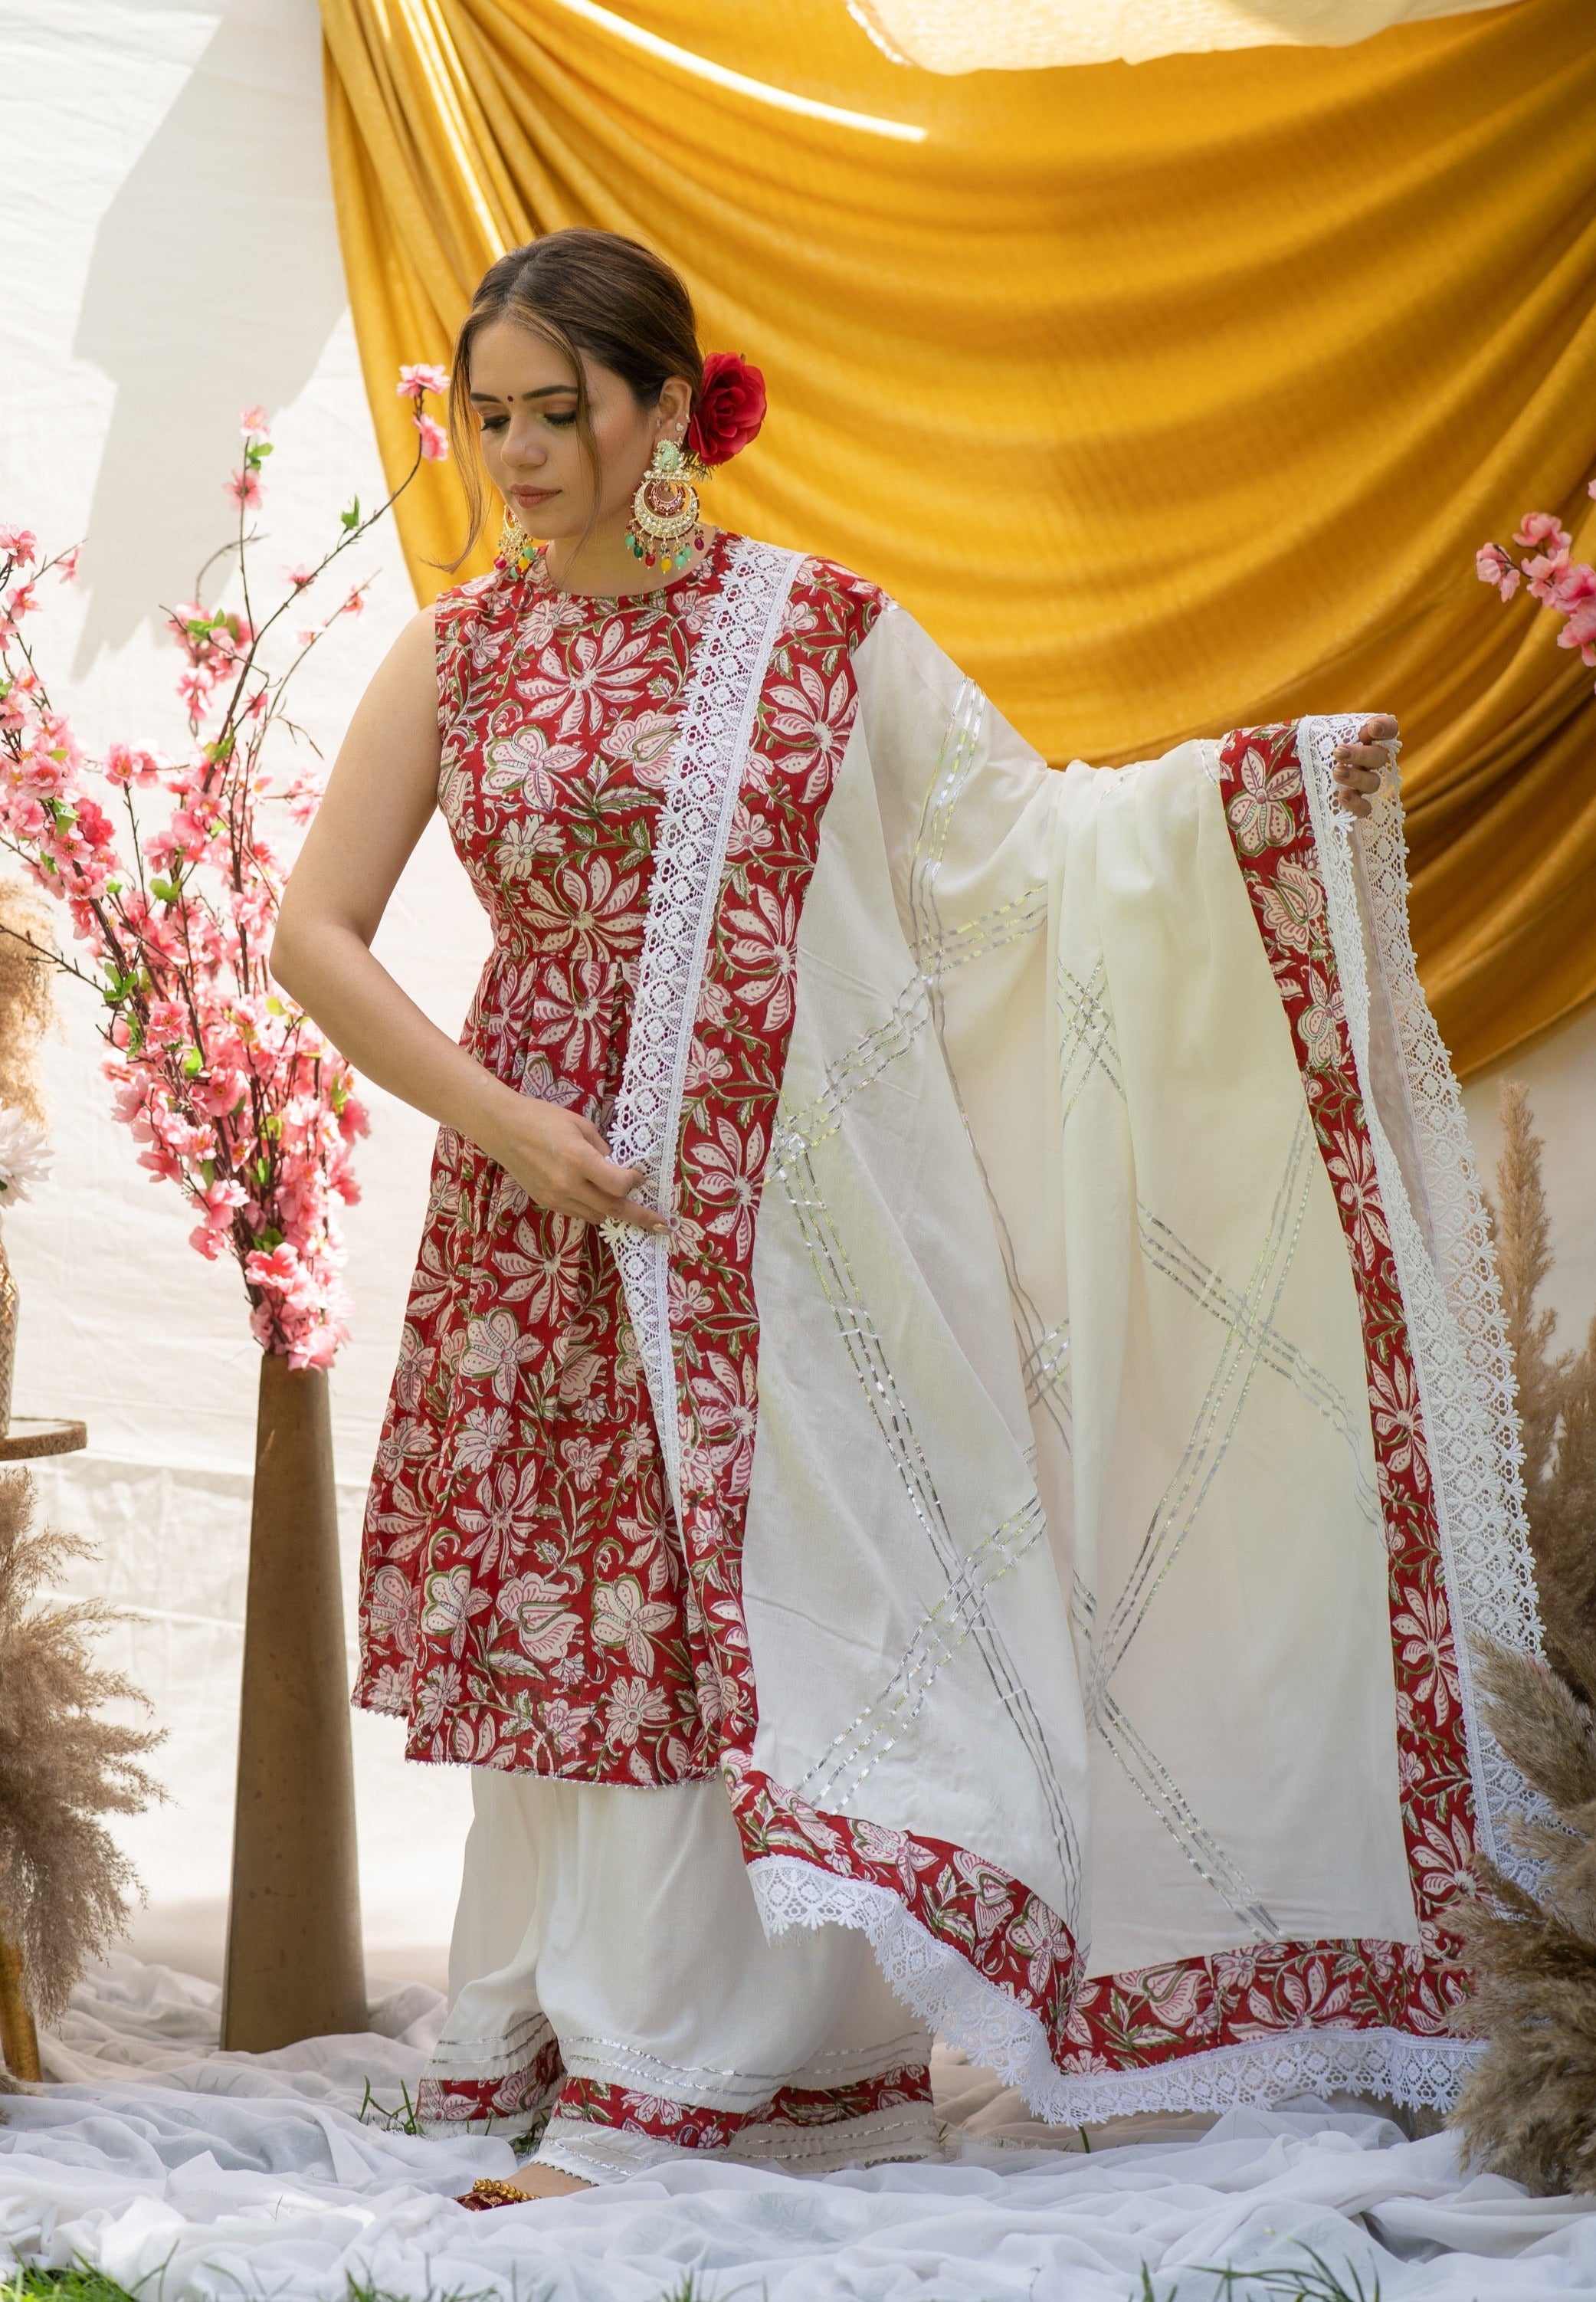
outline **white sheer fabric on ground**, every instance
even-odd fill
[[[1164,55],[1273,45],[1350,45],[1395,25],[1472,13],[1504,4],[1502,0],[988,0],[978,10],[966,0],[848,0],[851,12],[895,60],[949,75],[987,69],[1025,70],[1121,60],[1139,63]]]
[[[834,2302],[934,2293],[945,2302],[1132,2302],[1146,2264],[1157,2296],[1212,2291],[1200,2265],[1302,2265],[1306,2247],[1393,2302],[1533,2302],[1596,2292],[1596,2218],[1586,2203],[1533,2200],[1499,2178],[1465,2176],[1449,2135],[1412,2143],[1378,2117],[1314,2107],[1162,2122],[1094,2132],[1090,2156],[1072,2129],[1043,2150],[1020,2102],[987,2076],[943,2062],[936,2075],[951,2162],[808,2178],[722,2162],[675,2165],[570,2199],[471,2214],[450,2201],[479,2177],[515,2178],[514,2151],[496,2138],[423,2140],[360,2118],[366,2087],[389,2109],[414,2092],[443,2002],[420,1987],[390,1993],[366,2036],[316,2040],[264,2057],[218,2054],[215,1989],[120,1957],[81,1986],[58,2037],[44,2041],[51,2085],[5,2103],[0,2134],[0,2249],[48,2267],[84,2262],[164,2302],[346,2302],[351,2283],[410,2302],[451,2293],[523,2302],[533,2290],[568,2302],[656,2302],[693,2269],[719,2294],[763,2291],[771,2302]]]

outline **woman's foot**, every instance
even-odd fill
[[[490,2179],[479,2180],[468,2192],[458,2197],[456,2202],[472,2210],[480,2211],[535,2199],[569,2195],[595,2186],[555,2167],[529,2161],[518,2170],[516,2178],[509,2181]]]
[[[572,2175],[559,2168],[530,2160],[519,2168],[515,2178],[516,2187],[533,2197],[541,2197],[569,2195],[595,2186],[587,2180]]]

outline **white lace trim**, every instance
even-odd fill
[[[1481,1846],[1506,1872],[1529,1884],[1537,1868],[1512,1850],[1504,1827],[1510,1814],[1534,1805],[1533,1794],[1480,1718],[1468,1634],[1480,1632],[1513,1649],[1539,1653],[1541,1635],[1523,1500],[1522,1453],[1497,1274],[1459,1089],[1420,985],[1408,929],[1407,865],[1399,794],[1393,777],[1358,826],[1335,803],[1332,755],[1336,744],[1356,737],[1359,720],[1343,716],[1299,722],[1299,753],[1327,895],[1329,918],[1384,1209],[1394,1248],[1419,1384],[1439,1523]],[[1408,1121],[1427,1206],[1415,1209],[1375,1098],[1370,1063],[1371,996],[1382,997],[1400,1064]],[[1371,986],[1359,915],[1360,879],[1379,972]]]
[[[763,1924],[771,1934],[796,1926],[845,1925],[865,1933],[890,1989],[933,2033],[1021,2089],[1038,2116],[1063,2118],[1069,2114],[1051,2106],[1063,2080],[1053,2063],[1046,2032],[1038,2017],[979,1974],[953,1945],[937,1941],[911,1913],[898,1895],[884,1886],[827,1871],[798,1857],[767,1854],[749,1862],[749,1875]]]
[[[745,757],[765,671],[800,559],[799,554],[742,538],[729,550],[723,582],[697,640],[659,821],[632,1022],[609,1139],[614,1159],[643,1167],[643,1202],[669,1214],[675,1204],[675,1165],[686,1070],[707,951]],[[680,1437],[668,1309],[668,1238],[613,1222],[603,1227],[617,1261],[653,1407],[673,1504],[680,1516]]]
[[[1301,2029],[1185,2056],[1142,2070],[1061,2075],[1057,2104],[1040,2113],[1055,2121],[1090,2125],[1145,2111],[1213,2111],[1285,2103],[1300,2095],[1326,2096],[1340,2092],[1377,2095],[1405,2107],[1446,2110],[1455,2102],[1470,2066],[1483,2050],[1481,2042],[1440,2037],[1424,2038],[1394,2029],[1348,2030]]]
[[[1089,2124],[1145,2110],[1223,2110],[1340,2089],[1374,2093],[1408,2107],[1448,2108],[1482,2046],[1472,2040],[1421,2037],[1391,2029],[1301,2029],[1180,2056],[1146,2069],[1064,2073],[1054,2065],[1040,2019],[974,1970],[956,1949],[935,1940],[889,1888],[825,1871],[798,1858],[771,1855],[751,1862],[750,1877],[762,1920],[770,1933],[794,1926],[847,1925],[865,1933],[889,1987],[937,2036],[1021,2091],[1032,2113],[1052,2124]]]

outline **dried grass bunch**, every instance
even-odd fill
[[[0,1474],[0,1932],[22,1953],[33,2012],[46,2021],[59,2016],[85,1966],[125,1931],[136,1875],[99,1818],[109,1813],[136,1813],[165,1794],[139,1763],[163,1734],[116,1724],[96,1714],[105,1702],[146,1700],[122,1676],[94,1668],[90,1640],[113,1617],[103,1600],[38,1604],[68,1560],[91,1554],[91,1546],[74,1538],[35,1529],[35,1485],[27,1472]]]
[[[0,1105],[15,1110],[39,1129],[46,1120],[38,1086],[37,1066],[39,1042],[53,1016],[54,951],[48,911],[43,899],[20,880],[0,880]]]
[[[1508,1341],[1513,1359],[1525,1451],[1524,1471],[1527,1513],[1550,1659],[1573,1685],[1587,1688],[1575,1651],[1596,1641],[1596,1316],[1592,1320],[1583,1351],[1552,1353],[1556,1314],[1538,1308],[1538,1294],[1551,1267],[1549,1220],[1541,1176],[1541,1147],[1522,1085],[1505,1082],[1498,1104],[1505,1143],[1497,1171],[1498,1201],[1492,1211]]]
[[[1470,2157],[1543,2195],[1596,2190],[1596,1320],[1582,1352],[1552,1353],[1555,1315],[1538,1308],[1538,1296],[1551,1264],[1539,1140],[1522,1086],[1506,1084],[1499,1105],[1505,1137],[1493,1220],[1524,1441],[1526,1504],[1550,1659],[1545,1663],[1481,1640],[1474,1646],[1487,1720],[1503,1748],[1550,1809],[1550,1819],[1519,1818],[1513,1827],[1515,1845],[1546,1866],[1533,1894],[1508,1879],[1483,1856],[1475,1861],[1482,1894],[1459,1913],[1475,1989],[1464,2020],[1490,2041],[1452,2115]]]
[[[1457,1914],[1474,1986],[1467,2023],[1490,2040],[1451,2116],[1470,2158],[1543,2196],[1596,2189],[1596,1709],[1545,1662],[1482,1642],[1476,1651],[1478,1676],[1492,1731],[1529,1782],[1546,1799],[1555,1819],[1517,1818],[1511,1830],[1516,1846],[1547,1865],[1533,1894],[1508,1878],[1483,1855],[1475,1858],[1482,1893]]]

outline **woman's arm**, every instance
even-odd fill
[[[647,1229],[665,1228],[663,1219],[628,1198],[643,1172],[613,1163],[595,1126],[576,1113],[523,1095],[501,1081],[428,1020],[369,949],[394,887],[433,811],[440,769],[433,623],[428,610],[408,623],[374,677],[354,716],[321,804],[283,896],[270,962],[274,977],[363,1075],[473,1141],[516,1178],[537,1205],[587,1222],[617,1218]]]

